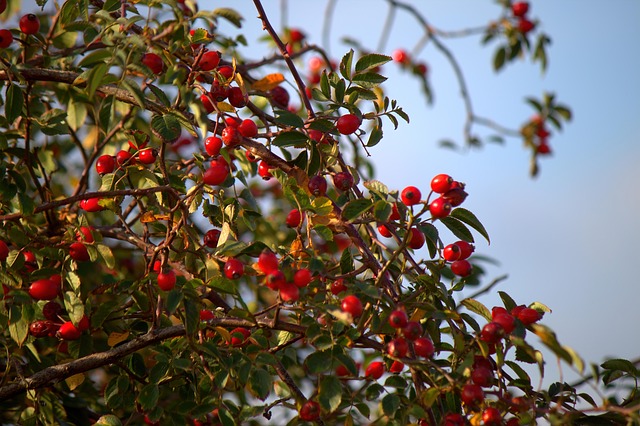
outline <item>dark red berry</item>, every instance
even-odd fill
[[[485,367],[478,367],[474,368],[471,374],[471,379],[473,383],[482,387],[491,387],[494,382],[494,375],[493,371]]]
[[[414,348],[416,355],[426,358],[430,358],[434,355],[435,349],[433,343],[429,338],[423,337],[419,337],[413,342]]]
[[[205,139],[204,146],[207,153],[211,156],[215,156],[219,155],[223,142],[219,137],[215,136],[210,136]]]
[[[353,186],[354,182],[353,176],[347,171],[336,173],[333,177],[334,186],[341,191],[348,191]]]
[[[345,284],[344,283],[343,279],[340,278],[332,282],[331,287],[330,285],[330,290],[333,295],[337,295],[347,290],[347,288]]]
[[[303,217],[301,212],[297,209],[292,209],[288,214],[285,221],[288,227],[295,228],[299,227],[302,223],[302,219]]]
[[[406,313],[404,309],[397,309],[392,311],[388,319],[389,324],[394,328],[404,328],[408,322],[408,318]]]
[[[405,364],[399,361],[396,360],[395,359],[389,369],[390,372],[396,374],[401,373],[405,366]]]
[[[273,270],[265,275],[265,285],[272,290],[280,290],[286,283],[286,278],[283,272],[278,270]]]
[[[229,171],[228,167],[224,164],[220,163],[216,163],[205,171],[203,175],[203,182],[207,185],[219,185],[223,183],[229,175]]]
[[[237,347],[245,345],[247,341],[251,335],[250,331],[243,327],[237,327],[230,332],[231,338],[230,342],[232,346]]]
[[[317,402],[308,400],[304,403],[300,409],[299,414],[300,419],[304,421],[314,421],[319,419],[321,411],[320,410],[320,406]]]
[[[538,321],[542,318],[542,314],[536,310],[531,308],[525,308],[518,312],[517,318],[526,326],[534,323]]]
[[[458,241],[454,244],[460,249],[460,259],[465,259],[469,258],[474,251],[475,249],[474,245],[466,241]]]
[[[272,101],[276,106],[284,109],[288,108],[290,98],[289,94],[286,89],[280,86],[278,86],[270,90],[270,96]]]
[[[383,362],[378,361],[374,361],[369,364],[365,371],[365,377],[367,378],[371,378],[375,380],[379,379],[384,373],[385,369],[385,366]]]
[[[76,340],[80,338],[83,332],[75,326],[71,321],[67,321],[61,325],[58,331],[58,335],[65,340]]]
[[[451,271],[456,275],[462,277],[466,277],[472,273],[473,267],[469,261],[465,260],[456,260],[451,265]]]
[[[223,129],[221,136],[222,142],[223,140],[224,145],[231,147],[235,146],[241,141],[242,137],[241,133],[239,132],[238,128],[228,126]]]
[[[327,189],[327,181],[323,176],[319,175],[315,175],[309,179],[308,186],[309,191],[315,196],[325,196]]]
[[[513,15],[517,17],[522,17],[527,14],[527,13],[529,9],[529,3],[527,2],[514,2],[511,7]]]
[[[217,247],[221,231],[217,229],[211,229],[206,232],[204,236],[203,241],[204,245],[205,245],[210,248],[215,248]]]
[[[159,273],[157,279],[157,283],[159,288],[164,291],[168,291],[172,290],[175,286],[176,282],[176,276],[174,270],[167,270],[169,271]]]
[[[498,343],[504,336],[505,332],[501,324],[494,322],[490,322],[484,326],[481,332],[480,337],[481,340],[487,343],[492,344]]]
[[[445,199],[452,207],[456,207],[462,204],[468,195],[464,190],[462,186],[457,187],[453,187],[448,191],[444,194],[440,197]]]
[[[116,160],[113,155],[102,155],[97,159],[96,164],[96,169],[97,173],[101,175],[111,173],[115,170]]]
[[[47,320],[54,321],[59,321],[59,316],[64,313],[62,306],[58,303],[54,301],[48,301],[43,307],[43,315]]]
[[[282,301],[287,302],[294,302],[298,300],[300,295],[299,288],[295,284],[286,282],[279,286],[279,294]]]
[[[406,340],[402,336],[397,338],[393,339],[387,344],[387,353],[391,356],[395,357],[402,358],[406,356],[408,351],[408,344]]]
[[[360,126],[361,121],[356,115],[352,114],[346,114],[337,119],[336,125],[338,132],[344,135],[352,134],[357,131]]]
[[[306,286],[310,283],[312,279],[312,275],[310,270],[305,268],[302,268],[295,272],[293,279],[296,286],[301,288]]]
[[[405,338],[409,340],[414,341],[421,336],[423,332],[422,327],[419,322],[415,321],[409,321],[406,326],[402,330],[402,334]]]
[[[452,262],[457,260],[460,259],[461,255],[461,251],[457,244],[453,243],[446,246],[443,250],[442,257],[447,261]]]
[[[40,22],[38,17],[34,14],[27,14],[22,16],[19,22],[19,26],[21,31],[25,34],[35,34],[39,31],[40,27]]]
[[[502,423],[502,417],[500,412],[497,408],[493,407],[486,407],[482,414],[483,425],[488,426],[500,426]]]
[[[268,180],[272,178],[273,176],[270,172],[271,166],[263,160],[261,160],[258,166],[258,173],[264,180]]]
[[[412,227],[409,231],[410,235],[408,239],[408,243],[409,247],[416,250],[421,248],[425,242],[425,236],[417,227]]]
[[[1,29],[0,32],[0,48],[6,48],[10,46],[13,42],[13,37],[12,32],[6,29]]]
[[[2,262],[6,260],[8,256],[9,252],[9,249],[7,245],[4,241],[0,240],[0,262]]]
[[[257,126],[253,120],[249,119],[244,119],[238,127],[238,130],[241,135],[248,138],[252,138],[256,136],[258,132]]]
[[[247,94],[243,93],[242,88],[234,86],[229,88],[228,93],[228,100],[231,105],[237,108],[245,107],[248,101],[248,97]]]
[[[484,393],[481,387],[477,385],[471,384],[467,384],[462,388],[461,395],[461,400],[467,405],[473,406],[478,405],[484,400]]]
[[[154,53],[145,53],[142,58],[141,62],[151,70],[155,75],[161,74],[164,68],[164,64],[160,56]]]
[[[200,100],[206,113],[209,114],[216,110],[215,103],[215,102],[212,96],[208,93],[205,93],[200,96]]]
[[[215,51],[206,51],[202,56],[200,60],[199,65],[200,69],[204,71],[210,71],[217,67],[220,60],[220,56],[219,52]]]
[[[494,316],[492,315],[493,322],[500,324],[503,328],[506,334],[510,334],[515,328],[515,318],[511,314],[507,313],[498,313]]]
[[[518,30],[524,34],[526,34],[533,30],[535,28],[535,24],[527,19],[525,18],[520,18],[518,22]]]
[[[83,243],[79,242],[73,242],[69,247],[69,254],[71,258],[79,262],[85,262],[90,260],[90,256],[86,247]]]
[[[224,269],[225,276],[230,279],[237,279],[243,276],[244,272],[244,264],[240,261],[234,258],[229,258],[225,264]]]

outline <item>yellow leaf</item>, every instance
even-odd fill
[[[226,329],[222,327],[215,327],[215,329],[223,338],[226,342],[231,342],[231,333]]]
[[[224,102],[218,102],[217,105],[217,107],[220,111],[230,113],[235,113],[236,111],[235,107],[234,107],[228,103]]]
[[[85,377],[83,373],[81,373],[69,377],[65,379],[66,382],[69,387],[70,390],[72,391],[84,382]]]
[[[128,337],[130,333],[128,332],[121,333],[115,332],[113,332],[109,335],[108,340],[108,345],[112,347],[126,340]]]
[[[253,84],[253,89],[263,91],[267,91],[272,89],[276,87],[284,81],[284,76],[279,73],[274,73],[266,76],[259,80]]]
[[[170,216],[167,214],[161,214],[157,215],[152,212],[145,212],[142,216],[140,220],[143,223],[148,223],[157,221],[162,220],[169,220]]]

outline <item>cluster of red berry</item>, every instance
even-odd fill
[[[34,35],[38,33],[40,29],[40,19],[34,14],[30,13],[22,16],[19,21],[19,28],[21,33],[25,35]],[[12,30],[4,29],[0,29],[0,49],[4,49],[10,47],[14,40]],[[7,5],[7,0],[0,0],[0,14],[5,12]]]
[[[402,49],[397,49],[393,51],[391,56],[395,62],[399,64],[403,69],[410,69],[414,74],[422,76],[426,76],[428,70],[428,66],[423,62],[414,62],[412,57],[406,50]]]
[[[529,2],[514,2],[511,6],[511,11],[514,17],[517,21],[517,26],[518,30],[524,34],[527,34],[535,28],[535,23],[531,21],[527,18],[527,14],[530,8],[529,6]]]

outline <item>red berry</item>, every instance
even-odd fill
[[[545,142],[543,144],[542,140],[536,148],[536,151],[538,154],[545,155],[551,154],[552,151],[550,146]]]
[[[287,108],[290,100],[290,96],[286,89],[280,86],[278,86],[270,90],[270,96],[274,104],[278,107],[285,109]]]
[[[481,332],[480,337],[481,340],[487,343],[492,344],[498,343],[504,336],[505,332],[501,324],[494,322],[490,322],[484,326]]]
[[[362,303],[358,297],[354,295],[349,295],[344,297],[342,301],[341,306],[342,311],[351,314],[355,318],[360,316],[363,311],[363,307]]]
[[[35,321],[29,325],[29,333],[36,338],[40,338],[50,336],[54,333],[57,327],[52,321],[43,320]]]
[[[212,96],[208,93],[205,93],[200,96],[200,100],[206,113],[208,114],[212,113],[216,109],[214,101]]]
[[[410,62],[410,58],[408,53],[403,49],[397,49],[392,52],[392,57],[394,61],[403,64]]]
[[[492,320],[502,326],[506,334],[510,334],[515,328],[515,318],[511,314],[504,312],[506,313],[497,313],[496,315],[492,315]]]
[[[155,75],[161,74],[164,68],[164,64],[160,56],[154,53],[145,53],[142,58],[141,62],[151,70]]]
[[[525,18],[520,18],[518,22],[518,30],[524,34],[526,34],[531,31],[535,28],[535,24],[527,19]]]
[[[461,255],[461,250],[457,244],[453,243],[446,246],[443,250],[442,257],[447,261],[452,262],[457,260],[460,259]]]
[[[258,157],[255,156],[251,151],[247,150],[245,150],[245,156],[249,162],[254,163],[258,161]]]
[[[229,168],[224,164],[218,162],[212,166],[205,171],[203,175],[203,182],[208,185],[219,185],[223,183],[229,175]]]
[[[0,240],[0,261],[5,261],[7,258],[9,253],[9,249],[7,245],[4,241]]]
[[[13,42],[13,37],[12,33],[8,30],[7,29],[4,29],[0,30],[0,48],[6,48],[10,46]]]
[[[60,285],[50,279],[44,279],[34,281],[29,287],[29,294],[33,299],[38,300],[52,300],[56,298],[60,292]]]
[[[526,307],[518,312],[517,318],[526,326],[534,323],[538,321],[542,318],[542,314],[536,310],[531,308]]]
[[[451,270],[454,274],[462,277],[466,277],[471,274],[473,267],[469,261],[465,260],[456,260],[451,265]]]
[[[204,236],[203,241],[204,245],[205,245],[210,248],[215,248],[217,247],[221,231],[217,229],[211,229],[206,232]]]
[[[375,380],[379,379],[384,373],[385,369],[385,366],[383,362],[378,361],[374,361],[369,364],[365,371],[365,377],[367,378],[371,378]]]
[[[416,227],[412,227],[409,231],[410,235],[408,239],[408,244],[410,248],[415,249],[420,249],[424,245],[425,241],[425,237],[423,233]]]
[[[237,327],[231,331],[230,336],[231,334],[231,345],[235,347],[242,346],[247,343],[247,339],[251,336],[251,332],[243,327]]]
[[[157,153],[155,149],[150,148],[146,148],[139,151],[138,156],[139,161],[144,164],[152,164],[156,161],[157,155]]]
[[[113,155],[102,155],[97,159],[96,164],[96,169],[97,173],[101,175],[111,173],[115,170],[116,161]]]
[[[220,56],[219,52],[215,51],[206,51],[202,56],[199,62],[199,68],[204,71],[210,71],[218,66],[220,60]]]
[[[199,315],[201,321],[209,321],[215,318],[215,314],[213,311],[206,309],[201,309]]]
[[[64,311],[61,305],[54,301],[48,301],[43,307],[43,315],[47,320],[54,321],[59,321],[59,317]]]
[[[209,93],[212,99],[217,102],[221,102],[225,100],[228,96],[228,87],[222,84],[216,79],[212,84],[211,88]]]
[[[80,338],[83,332],[75,326],[71,321],[67,321],[61,325],[58,331],[58,335],[65,340],[76,340]]]
[[[81,200],[79,204],[82,209],[88,212],[96,212],[104,210],[104,207],[103,207],[99,204],[100,198],[91,198],[87,199]]]
[[[298,300],[300,295],[299,292],[299,288],[295,284],[291,283],[286,283],[286,282],[279,287],[279,292],[281,299],[285,302],[294,302]]]
[[[333,177],[334,186],[341,191],[348,191],[353,186],[354,182],[353,176],[347,171],[336,173]]]
[[[520,305],[515,307],[510,311],[511,315],[517,318],[522,310],[526,308],[526,306],[524,305]]]
[[[465,417],[464,418],[461,414],[455,413],[449,413],[444,416],[444,419],[443,426],[463,426],[466,424]]]
[[[505,425],[508,426],[520,426],[520,422],[518,418],[517,417],[513,417],[508,420]]]
[[[381,236],[385,237],[386,238],[390,238],[392,237],[392,233],[391,232],[386,225],[382,224],[380,224],[377,229]]]
[[[502,423],[502,417],[500,412],[497,408],[493,407],[488,407],[483,411],[482,416],[483,424],[486,426],[500,426]]]
[[[305,34],[298,29],[291,29],[289,32],[289,38],[292,43],[300,43],[305,38]]]
[[[320,405],[314,401],[309,400],[304,403],[300,409],[299,414],[300,419],[304,421],[314,421],[320,419]]]
[[[220,151],[222,147],[223,141],[219,137],[215,136],[210,136],[205,139],[204,144],[205,150],[207,154],[214,157],[220,154]]]
[[[175,287],[176,281],[176,276],[174,270],[168,270],[167,272],[163,272],[158,274],[157,281],[158,286],[161,290],[166,291],[170,291]]]
[[[414,348],[416,355],[426,358],[431,358],[435,351],[434,345],[430,339],[425,337],[419,337],[413,342]]]
[[[256,136],[258,132],[258,130],[257,126],[253,120],[249,119],[246,119],[242,121],[242,123],[238,126],[238,130],[241,135],[248,138],[252,138]]]
[[[507,314],[509,313],[505,308],[497,306],[494,306],[491,311],[492,319],[496,319],[494,318],[499,314]]]
[[[236,145],[241,141],[242,137],[237,127],[230,127],[228,126],[223,129],[221,136],[223,143],[227,146],[232,147]]]
[[[408,323],[408,318],[406,312],[402,309],[397,309],[392,311],[388,319],[389,324],[394,328],[404,328]]]
[[[227,65],[223,65],[218,67],[217,71],[224,79],[228,81],[229,80],[233,77],[234,71],[232,66]]]
[[[442,194],[445,193],[451,189],[451,186],[454,181],[449,175],[445,174],[438,174],[432,179],[431,184],[431,188],[434,192]]]
[[[34,34],[38,32],[40,27],[40,23],[39,19],[36,15],[32,14],[23,15],[19,21],[19,26],[21,31],[25,34]]]
[[[481,387],[477,385],[473,384],[467,384],[462,388],[461,395],[461,400],[467,405],[473,406],[478,405],[484,400],[484,393]]]
[[[283,272],[279,270],[273,270],[265,275],[265,285],[272,290],[276,291],[281,289],[286,283],[286,278]]]
[[[405,366],[405,364],[399,361],[396,360],[395,359],[389,369],[390,372],[396,374],[401,373]]]
[[[90,256],[86,247],[83,243],[79,242],[75,242],[70,245],[69,250],[69,254],[71,258],[79,262],[85,262],[90,260]]]
[[[421,198],[421,192],[417,187],[413,186],[406,186],[401,193],[401,199],[404,204],[408,206],[414,205],[420,202]]]
[[[338,279],[331,283],[330,290],[333,295],[337,295],[344,291],[348,290],[344,282],[342,278]]]
[[[421,336],[423,332],[422,327],[419,322],[415,321],[409,321],[406,326],[402,330],[402,335],[409,340],[414,341]]]
[[[272,178],[273,176],[270,172],[271,166],[263,160],[261,160],[258,166],[258,173],[264,180],[268,180]]]
[[[387,345],[387,353],[391,356],[395,357],[402,358],[406,356],[408,351],[408,345],[407,340],[402,337],[398,337],[390,341]]]
[[[458,259],[465,259],[469,258],[474,251],[475,249],[474,245],[466,241],[456,241],[458,242],[454,243],[460,250],[460,258]]]
[[[522,17],[527,14],[527,13],[529,9],[529,3],[527,2],[514,2],[511,7],[513,15],[517,17]]]
[[[275,253],[268,249],[264,249],[258,257],[257,266],[260,271],[266,275],[273,272],[278,270],[279,266],[279,262],[277,257]]]
[[[449,215],[453,206],[442,197],[439,197],[430,203],[429,208],[431,214],[434,219],[443,218]]]
[[[292,209],[288,214],[285,221],[288,227],[295,228],[299,227],[302,223],[303,217],[301,212],[297,209]]]
[[[351,114],[346,114],[337,119],[336,126],[339,133],[346,135],[352,134],[357,131],[361,124],[361,119],[356,116],[357,115]]]
[[[229,103],[236,108],[240,108],[245,107],[248,101],[248,97],[247,94],[243,93],[242,88],[234,86],[229,88],[228,93],[228,97]]]
[[[305,268],[302,268],[295,272],[293,279],[296,286],[301,288],[306,286],[310,283],[312,279],[312,275],[310,270]]]
[[[464,191],[463,186],[452,187],[449,191],[442,195],[442,196],[452,207],[456,207],[463,203],[466,198],[469,195]],[[454,186],[456,183],[454,181]]]
[[[125,150],[121,150],[116,154],[116,158],[118,166],[122,167],[135,164],[135,160],[130,152]]]
[[[4,12],[6,10],[7,4],[7,0],[0,0],[0,14]]]
[[[396,203],[393,203],[392,206],[392,212],[389,218],[390,221],[395,221],[400,219],[400,215]]]
[[[83,315],[83,316],[78,323],[77,328],[82,332],[88,330],[90,327],[90,321],[89,317],[86,316],[88,315]]]
[[[315,196],[325,196],[327,189],[327,181],[323,176],[319,175],[315,175],[309,179],[308,184],[308,188],[311,193]]]
[[[482,366],[474,368],[471,374],[471,379],[473,383],[479,386],[484,387],[489,387],[493,386],[494,380],[494,374],[492,370]]]
[[[229,258],[225,264],[224,269],[225,276],[230,279],[237,279],[243,276],[244,272],[244,264],[240,261],[234,258]]]

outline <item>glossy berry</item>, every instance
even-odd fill
[[[445,174],[438,174],[432,179],[431,183],[431,187],[432,191],[441,194],[445,193],[450,190],[452,185],[454,181],[449,175]]]
[[[233,67],[228,65],[223,65],[218,67],[217,72],[227,81],[231,79],[233,77],[234,71]]]
[[[484,393],[481,387],[477,385],[473,384],[467,384],[462,388],[461,395],[461,400],[467,405],[472,406],[479,405],[484,399]]]
[[[517,318],[518,318],[519,313],[524,309],[527,307],[524,305],[518,305],[511,310],[511,315]]]
[[[389,324],[394,328],[404,328],[408,323],[408,318],[406,312],[402,309],[397,309],[392,311],[388,319]]]
[[[248,138],[252,138],[256,136],[258,132],[257,126],[253,120],[249,119],[244,119],[238,127],[238,130],[241,135]]]
[[[433,218],[435,219],[447,217],[450,213],[453,206],[442,197],[439,197],[432,201],[429,206],[429,210]]]
[[[85,262],[90,260],[90,256],[86,247],[83,243],[79,242],[75,242],[70,245],[69,250],[69,254],[71,258],[79,262]]]
[[[224,269],[225,276],[230,279],[237,279],[243,276],[244,272],[244,264],[240,261],[234,258],[229,258],[225,264]]]
[[[349,295],[344,297],[341,303],[341,307],[342,311],[351,314],[355,318],[360,316],[363,311],[363,307],[362,303],[358,297],[354,295]]]
[[[213,311],[206,309],[201,309],[199,315],[201,321],[209,321],[215,318],[215,314]]]
[[[35,34],[39,31],[40,27],[40,23],[39,19],[36,15],[32,14],[23,15],[19,21],[19,26],[21,31],[25,34]]]
[[[220,237],[221,231],[217,229],[211,229],[206,232],[203,238],[203,242],[207,247],[212,248],[216,248]]]
[[[277,256],[270,250],[266,249],[261,252],[258,258],[257,265],[258,269],[265,275],[273,272],[278,270],[279,266],[279,262]]]
[[[273,176],[270,172],[271,166],[263,160],[261,160],[258,166],[258,173],[264,180],[268,180],[272,178]]]
[[[5,48],[9,47],[13,42],[13,37],[12,32],[6,29],[1,29],[0,32],[0,48],[4,49]]]
[[[338,132],[344,135],[352,134],[357,131],[360,126],[361,122],[360,118],[353,114],[346,114],[337,119],[336,125]]]
[[[202,103],[203,107],[207,114],[209,114],[216,110],[215,105],[215,104],[212,96],[208,93],[205,93],[200,96],[200,102]]]
[[[298,300],[300,295],[298,287],[295,284],[286,282],[280,286],[279,290],[280,298],[285,302],[294,302]]]
[[[410,235],[408,239],[408,243],[409,247],[416,250],[422,248],[425,242],[425,237],[423,233],[416,227],[412,227],[409,231]]]
[[[380,378],[384,374],[385,366],[383,362],[378,361],[374,361],[369,364],[365,371],[365,377],[370,378],[376,380]]]
[[[221,138],[225,146],[233,147],[237,145],[241,141],[242,137],[241,133],[239,132],[238,128],[229,126],[224,128],[221,134]]]
[[[157,75],[162,73],[164,68],[164,64],[160,56],[154,53],[145,53],[142,58],[141,62],[150,69],[153,73]]]
[[[203,177],[203,182],[207,185],[219,185],[223,183],[229,175],[229,170],[227,165],[221,162],[217,162],[210,167],[204,172]]]
[[[31,297],[36,300],[51,300],[55,299],[60,291],[60,285],[58,285],[53,281],[49,279],[39,279],[31,284],[28,290]]]
[[[488,407],[483,411],[482,416],[483,424],[486,426],[500,426],[502,423],[502,417],[500,412],[497,408],[493,407]]]
[[[529,3],[527,2],[516,2],[511,5],[512,12],[514,16],[518,17],[522,17],[528,13],[529,7]]]
[[[517,417],[513,417],[506,421],[505,426],[520,426],[520,421]]]
[[[245,156],[248,161],[252,163],[254,163],[258,161],[258,157],[257,157],[249,150],[245,150]]]
[[[64,313],[62,306],[58,302],[52,301],[48,301],[43,307],[43,315],[47,320],[54,321],[59,321],[59,316]]]
[[[414,205],[420,202],[421,198],[421,192],[417,187],[413,186],[406,186],[401,193],[401,199],[404,204],[408,206]]]
[[[391,356],[395,357],[402,358],[406,356],[409,348],[408,343],[403,337],[399,337],[391,340],[387,345],[387,353]]]
[[[285,109],[289,106],[290,96],[286,89],[280,86],[278,86],[270,90],[270,96],[273,103],[278,107]]]
[[[159,288],[164,291],[168,291],[172,290],[175,286],[176,282],[176,275],[174,270],[169,270],[165,272],[159,273],[157,279],[157,283]]]
[[[247,329],[243,327],[237,327],[230,332],[231,338],[230,342],[232,346],[237,347],[242,346],[246,344],[248,339],[251,335],[251,332]]]
[[[353,177],[347,170],[342,172],[336,173],[333,177],[334,186],[341,191],[347,191],[353,187],[354,181]]]
[[[221,102],[228,98],[228,87],[222,84],[216,79],[212,84],[211,88],[209,93],[212,99],[217,102]]]
[[[281,289],[286,283],[286,278],[283,272],[279,270],[273,270],[265,275],[265,285],[272,290],[276,291]]]
[[[340,278],[332,282],[330,286],[330,290],[333,295],[337,295],[347,290],[347,288],[345,284],[344,283],[343,279]]]
[[[533,30],[535,28],[535,24],[527,19],[525,18],[521,18],[518,22],[518,29],[521,33],[526,34]]]
[[[495,322],[490,322],[483,327],[481,331],[480,338],[483,341],[490,344],[494,344],[499,342],[504,336],[505,332],[503,326]]]
[[[297,270],[294,275],[293,280],[295,285],[300,288],[305,287],[311,282],[312,278],[312,274],[310,270],[305,268],[304,268]]]
[[[130,165],[135,164],[135,160],[130,152],[125,150],[120,150],[116,155],[116,161],[118,165],[118,166],[122,167]]]
[[[199,68],[203,71],[210,71],[214,69],[218,66],[220,60],[220,56],[219,52],[215,51],[206,51],[202,56],[199,62]]]
[[[380,224],[377,229],[381,236],[385,237],[386,238],[390,238],[392,237],[392,233],[391,232],[386,225],[382,224]]]
[[[222,139],[216,136],[210,136],[205,139],[204,144],[205,150],[207,154],[214,157],[220,154],[220,151],[222,147],[223,143]]]
[[[413,342],[415,354],[424,358],[431,358],[435,351],[434,345],[430,339],[426,337],[419,337]]]
[[[511,314],[507,313],[497,313],[496,315],[492,315],[492,320],[502,326],[506,334],[510,334],[515,328],[515,318]]]
[[[477,367],[473,369],[471,375],[471,379],[473,383],[479,386],[484,387],[489,387],[493,386],[494,381],[494,375],[493,371],[485,367]]]
[[[536,310],[528,307],[523,309],[518,312],[517,318],[526,326],[534,323],[538,321],[542,318],[542,314]]]
[[[113,155],[102,155],[97,159],[96,164],[96,169],[97,173],[101,175],[111,173],[115,170],[116,160]]]
[[[409,321],[406,326],[402,330],[402,334],[407,340],[414,341],[421,336],[423,332],[422,327],[419,322],[415,321]]]
[[[546,142],[544,143],[543,144],[542,140],[536,148],[536,152],[541,155],[547,155],[551,154],[552,151],[550,145],[549,146]]]
[[[389,369],[390,372],[396,374],[401,373],[405,366],[405,364],[399,361],[396,360],[395,359]]]
[[[235,86],[229,88],[228,93],[228,100],[231,105],[237,108],[245,107],[248,101],[248,97],[247,94],[243,93],[242,88]]]
[[[0,261],[3,262],[7,259],[9,253],[9,249],[7,245],[4,241],[0,240]]]
[[[309,179],[308,184],[308,188],[311,193],[315,196],[325,196],[327,189],[327,181],[323,176],[319,175],[315,175]]]
[[[465,260],[455,260],[451,265],[451,271],[456,275],[462,277],[466,277],[470,275],[473,269],[473,267],[469,261]]]
[[[105,208],[99,204],[100,198],[91,198],[87,199],[81,200],[79,204],[82,209],[88,212],[98,212],[104,210]]]
[[[61,325],[58,331],[58,335],[65,340],[76,340],[80,338],[83,332],[75,326],[71,321],[67,321]]]
[[[292,228],[296,228],[300,226],[302,223],[302,213],[297,209],[292,209],[288,214],[285,221],[287,226]]]
[[[146,164],[154,164],[157,158],[157,151],[154,149],[150,148],[146,148],[141,150],[140,150],[138,154],[138,159],[141,163]]]
[[[465,259],[469,258],[474,251],[475,249],[474,245],[466,241],[461,240],[454,243],[460,250],[460,258],[458,259]]]
[[[300,409],[299,414],[300,419],[304,421],[314,421],[320,419],[320,406],[317,402],[308,400],[304,403]]]
[[[389,218],[390,221],[395,221],[400,219],[400,214],[396,203],[393,203],[392,206],[392,212]]]
[[[457,244],[453,243],[448,245],[443,249],[442,256],[446,261],[451,262],[458,260],[461,256],[461,250]]]

